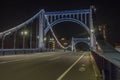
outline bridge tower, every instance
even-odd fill
[[[89,23],[90,29],[90,47],[93,51],[95,48],[96,41],[94,33],[93,21],[92,12],[94,8],[95,10],[94,6],[90,6],[90,11],[89,16],[90,14],[89,19],[90,25]]]
[[[39,16],[39,38],[38,47],[39,49],[43,49],[44,47],[44,29],[45,23],[44,18],[45,12],[42,8],[41,14]]]
[[[48,31],[48,30],[52,30],[51,31],[54,37],[59,44],[60,45],[63,47],[61,48],[65,48],[60,44],[55,35],[52,29],[53,26],[61,22],[67,21],[74,22],[81,25],[83,27],[84,27],[89,34],[90,36],[90,48],[91,50],[95,50],[96,40],[94,39],[96,39],[94,34],[93,19],[92,15],[93,11],[94,10],[95,10],[94,6],[90,6],[90,8],[88,9],[79,10],[67,11],[61,11],[51,12],[47,12],[45,13],[48,25],[45,29],[44,32],[45,35]],[[73,51],[74,47],[74,46],[71,47]],[[72,43],[74,43],[73,41]]]

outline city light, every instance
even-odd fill
[[[63,42],[64,46],[65,46],[69,45],[68,44],[66,41],[64,44]]]
[[[50,41],[54,41],[54,38],[50,38]]]
[[[102,26],[97,27],[99,28],[99,32],[100,31],[102,30]]]
[[[65,38],[61,38],[61,40],[65,40]]]

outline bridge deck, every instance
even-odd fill
[[[0,56],[0,80],[102,80],[100,74],[96,65],[93,58],[92,57],[90,53],[91,52],[80,53],[62,52],[51,52],[47,53],[43,53],[39,54],[40,53],[33,54],[15,55],[4,56]]]

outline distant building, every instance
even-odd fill
[[[107,40],[106,33],[106,25],[102,25],[100,26],[99,27],[99,31],[101,31],[102,35],[102,37],[105,39],[103,40]]]

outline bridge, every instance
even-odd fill
[[[12,80],[84,80],[118,80],[120,79],[119,74],[120,76],[120,58],[119,60],[120,53],[112,47],[105,41],[104,40],[99,38],[97,34],[95,34],[95,30],[93,24],[93,19],[92,14],[94,10],[94,9],[93,5],[92,7],[91,5],[89,9],[61,11],[51,12],[47,12],[43,9],[41,10],[35,15],[26,21],[17,26],[14,27],[8,30],[1,32],[0,33],[1,48],[0,51],[0,71],[1,71],[0,75],[0,79],[5,80],[11,79]],[[71,37],[71,43],[70,43],[66,46],[62,44],[56,36],[53,29],[53,26],[60,23],[66,21],[73,22],[80,25],[80,26],[84,28],[89,35],[89,37]],[[86,43],[89,47],[89,51],[84,52],[84,51],[77,52],[76,49],[76,45],[81,42]],[[49,38],[45,36],[50,35]]]

